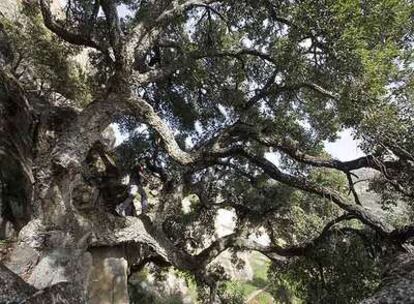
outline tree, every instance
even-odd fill
[[[411,205],[413,194],[412,120],[411,115],[413,6],[411,1],[384,0],[362,1],[268,1],[221,1],[71,0],[61,12],[54,12],[47,0],[22,2],[23,20],[16,23],[2,17],[1,80],[2,129],[1,148],[2,216],[8,219],[19,233],[19,247],[31,247],[41,258],[39,263],[52,260],[64,270],[59,279],[87,286],[87,275],[91,262],[87,251],[97,247],[124,247],[130,269],[138,269],[150,261],[162,266],[171,266],[192,274],[200,287],[209,292],[205,299],[211,303],[219,301],[220,270],[209,263],[225,249],[259,251],[275,262],[308,255],[319,245],[333,240],[330,236],[338,225],[347,229],[351,241],[366,230],[391,251],[405,254],[410,251],[409,241],[414,231],[412,226],[396,227],[365,207],[354,188],[356,169],[367,168],[377,171],[378,178],[372,185],[387,197],[392,196]],[[153,205],[148,215],[124,218],[114,215],[115,206],[125,200],[126,186],[120,181],[137,158],[145,162]],[[353,128],[367,155],[350,161],[337,161],[324,152],[324,140],[334,140],[342,128]],[[292,238],[294,224],[285,217],[296,206],[305,214],[318,214],[318,232],[298,241]],[[213,233],[213,218],[219,208],[232,208],[237,214],[237,227],[234,233],[210,242],[204,240]],[[101,134],[113,122],[132,135],[115,151],[108,151]],[[269,246],[260,245],[248,238],[262,225],[272,240]],[[194,199],[190,213],[182,212],[181,203],[186,196]],[[73,57],[80,54],[88,57],[88,67],[84,70]],[[352,218],[362,225],[352,229],[342,223]],[[266,152],[281,156],[277,163],[267,160]],[[287,240],[287,246],[280,245],[280,237]],[[83,270],[77,274],[70,270],[75,267]]]

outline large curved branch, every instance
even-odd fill
[[[251,162],[259,167],[272,178],[282,183],[320,196],[331,200],[340,207],[348,212],[356,215],[365,223],[384,235],[387,235],[393,231],[393,227],[385,223],[362,207],[351,203],[336,191],[313,183],[303,177],[290,175],[282,172],[272,163],[263,157],[255,155],[246,149],[231,145],[221,146],[214,141],[208,145],[204,145],[195,151],[189,152],[182,150],[175,139],[174,134],[167,124],[163,121],[150,104],[140,97],[136,96],[126,96],[124,100],[116,100],[121,96],[114,96],[112,100],[108,99],[90,106],[81,113],[80,123],[75,125],[74,129],[69,132],[69,138],[65,138],[59,154],[61,166],[67,167],[72,158],[67,156],[71,153],[76,153],[75,158],[79,163],[82,153],[85,154],[96,140],[92,134],[98,137],[100,133],[116,114],[125,113],[133,114],[141,119],[159,134],[166,151],[172,158],[180,164],[186,166],[194,166],[202,164],[208,166],[215,163],[219,158],[231,156],[241,156],[246,158]],[[72,149],[68,149],[68,143],[73,146]],[[102,124],[104,120],[107,124]],[[79,148],[84,146],[84,150]],[[99,116],[95,113],[101,113]],[[82,146],[79,144],[85,142]]]
[[[282,172],[272,163],[263,157],[255,155],[246,149],[242,150],[238,147],[230,146],[222,147],[213,143],[209,145],[201,147],[195,151],[189,152],[182,150],[175,139],[173,132],[155,111],[152,106],[143,99],[136,96],[127,98],[127,106],[124,110],[134,114],[139,117],[159,134],[165,149],[170,156],[181,165],[190,166],[194,166],[201,163],[207,166],[213,164],[220,158],[228,156],[235,156],[239,155],[244,157],[259,167],[272,178],[287,185],[312,193],[331,200],[341,208],[353,214],[358,215],[361,221],[383,234],[388,234],[393,231],[393,227],[385,223],[362,207],[351,203],[338,192],[328,188],[312,183],[304,177],[293,176]],[[106,118],[109,123],[113,113],[115,103],[107,102],[108,109],[103,108],[99,105],[99,112],[104,115],[102,119]],[[97,128],[101,120],[94,115],[92,120],[88,115],[85,115],[85,124],[91,126],[92,129]],[[89,129],[85,134],[84,140],[88,140],[90,146],[96,141],[87,136],[91,129]],[[79,151],[79,140],[76,136],[72,142],[76,148],[72,151]],[[96,121],[96,126],[90,122]],[[88,109],[92,112],[97,109]]]
[[[45,26],[54,33],[62,39],[72,44],[82,46],[90,47],[96,49],[100,51],[104,54],[108,55],[107,50],[97,42],[90,37],[83,35],[79,33],[74,33],[69,31],[57,23],[52,14],[50,9],[50,5],[44,0],[40,0],[40,6]]]
[[[213,140],[193,151],[189,152],[184,150],[179,146],[171,129],[161,118],[150,104],[139,96],[115,94],[102,101],[91,104],[81,114],[79,119],[73,128],[69,128],[68,135],[62,139],[63,144],[57,148],[62,153],[57,153],[60,158],[58,163],[63,167],[67,167],[72,160],[71,153],[76,154],[74,158],[80,163],[82,155],[86,153],[104,128],[111,122],[115,115],[124,114],[131,114],[139,118],[158,133],[166,151],[175,161],[184,166],[209,166],[215,163],[221,158],[231,156],[241,156],[246,158],[251,162],[259,167],[272,178],[282,183],[320,196],[331,200],[340,207],[348,212],[356,215],[366,224],[383,234],[387,235],[393,231],[393,227],[385,223],[365,209],[350,202],[339,193],[333,190],[313,183],[303,177],[294,176],[282,172],[272,163],[263,157],[255,155],[248,150],[226,143],[226,145],[220,143],[225,143],[221,138],[231,138],[231,135],[227,129]],[[358,166],[362,160],[346,164],[348,166]],[[339,162],[332,162],[331,166],[344,166]]]
[[[335,169],[346,173],[363,168],[370,168],[382,172],[387,168],[394,169],[398,169],[399,163],[395,161],[380,162],[374,155],[367,155],[348,161],[342,161],[329,157],[316,156],[303,152],[297,142],[287,136],[281,138],[280,136],[274,135],[267,136],[262,134],[250,125],[243,124],[239,124],[237,128],[235,128],[233,132],[242,138],[249,139],[253,139],[265,146],[274,148],[286,154],[293,159],[299,162],[316,167],[321,167]]]
[[[179,146],[171,129],[155,111],[153,107],[141,97],[127,94],[125,95],[114,93],[93,102],[88,105],[78,116],[66,130],[57,143],[54,150],[54,163],[61,168],[75,167],[80,168],[81,163],[92,146],[99,138],[102,131],[120,115],[133,115],[157,132],[166,151],[175,161],[184,166],[208,166],[213,164],[217,159],[232,155],[238,149],[230,145],[223,146],[218,143],[226,138],[224,129],[222,136],[217,136],[198,149],[190,152],[184,150]]]
[[[54,163],[62,168],[67,168],[71,167],[76,168],[80,168],[82,162],[85,158],[88,152],[93,145],[100,137],[102,132],[109,124],[113,122],[116,116],[123,113],[127,113],[127,107],[122,103],[117,102],[119,96],[110,95],[103,99],[96,100],[89,104],[87,106],[83,111],[79,113],[77,117],[61,136],[53,151]]]
[[[372,155],[367,155],[348,161],[342,161],[329,157],[309,155],[301,150],[298,143],[287,136],[282,138],[278,136],[265,136],[261,134],[252,127],[245,124],[239,124],[238,128],[235,128],[235,133],[241,135],[242,138],[253,139],[265,146],[274,148],[286,154],[294,160],[304,164],[310,165],[316,167],[321,167],[335,169],[341,171],[346,174],[349,181],[353,181],[349,179],[352,171],[364,168],[371,168],[381,173],[386,178],[387,182],[395,188],[399,192],[408,197],[412,197],[414,195],[402,187],[402,186],[398,181],[393,179],[392,175],[404,169],[404,163],[400,160],[393,160],[383,161]],[[357,203],[360,203],[352,184],[350,182],[350,189]]]
[[[217,143],[223,136],[218,136],[207,144],[194,151],[189,152],[185,151],[179,146],[171,129],[155,111],[153,107],[149,103],[139,96],[135,96],[128,101],[130,107],[131,113],[133,113],[140,118],[149,126],[157,132],[161,139],[165,149],[170,156],[181,165],[196,165],[202,163],[208,164],[222,157],[225,157],[233,154],[236,148],[230,146],[222,147]]]
[[[282,183],[301,190],[311,193],[316,194],[333,202],[344,210],[356,216],[365,224],[369,226],[384,236],[389,236],[394,229],[392,225],[386,223],[366,209],[361,206],[351,203],[338,192],[332,189],[318,185],[301,176],[296,176],[285,173],[281,171],[271,162],[264,157],[255,155],[246,149],[245,148],[241,154],[263,170],[270,177]]]
[[[154,226],[149,217],[143,216],[136,218],[133,217],[121,218],[106,214],[104,215],[95,212],[87,217],[92,226],[92,236],[89,247],[112,246],[116,246],[124,244],[144,244],[148,247],[158,256],[168,263],[181,270],[199,271],[203,271],[209,263],[227,249],[234,248],[261,252],[273,260],[284,260],[290,257],[306,255],[313,247],[321,242],[330,232],[333,226],[345,220],[349,220],[356,217],[353,215],[345,214],[327,223],[321,232],[316,238],[298,246],[281,247],[277,245],[265,246],[236,233],[225,236],[213,241],[211,245],[204,249],[199,253],[195,255],[190,255],[182,249],[174,245],[161,230]]]

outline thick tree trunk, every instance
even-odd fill
[[[91,224],[74,206],[76,198],[80,197],[79,190],[87,188],[91,195],[94,190],[83,181],[79,167],[66,169],[57,167],[53,161],[68,151],[56,151],[56,146],[68,132],[69,122],[76,128],[77,124],[72,124],[73,120],[81,119],[76,111],[71,108],[52,104],[47,100],[34,97],[28,100],[16,81],[6,72],[2,72],[0,92],[2,111],[0,134],[1,211],[0,224],[12,223],[18,236],[3,233],[0,238],[16,238],[12,251],[2,260],[8,267],[32,286],[25,285],[31,294],[22,292],[21,297],[29,303],[53,303],[43,299],[57,295],[69,303],[80,303],[84,300],[75,301],[67,291],[66,285],[55,285],[64,282],[70,282],[80,290],[79,297],[83,299],[86,293],[92,268],[92,257],[88,250],[91,232]],[[100,135],[99,128],[94,134]],[[83,148],[87,151],[88,147]]]
[[[146,216],[121,218],[113,215],[114,206],[123,201],[124,186],[120,182],[119,172],[108,164],[100,151],[94,151],[103,131],[116,115],[128,113],[140,118],[157,133],[170,157],[182,166],[205,167],[222,157],[233,155],[244,157],[260,168],[276,181],[325,197],[330,197],[339,207],[360,217],[363,222],[389,235],[393,227],[384,226],[376,217],[368,214],[365,209],[349,202],[337,193],[303,179],[285,174],[267,160],[240,148],[221,147],[220,138],[226,138],[232,127],[211,142],[190,153],[181,149],[176,140],[173,132],[146,100],[124,87],[129,81],[126,56],[148,50],[159,32],[156,27],[152,32],[153,36],[142,36],[137,51],[135,43],[138,37],[131,36],[125,48],[121,44],[119,24],[112,17],[116,9],[111,1],[100,1],[110,27],[108,31],[116,60],[116,80],[108,87],[120,85],[116,94],[108,89],[108,95],[91,103],[81,113],[73,106],[62,106],[44,98],[33,97],[29,100],[13,76],[0,69],[0,115],[0,160],[1,202],[0,237],[15,237],[12,250],[3,261],[7,268],[0,264],[0,286],[8,286],[0,291],[0,302],[51,303],[84,303],[88,297],[89,303],[128,303],[126,282],[129,266],[140,266],[152,260],[192,272],[201,278],[208,263],[225,249],[234,245],[239,248],[258,250],[269,255],[301,255],[304,248],[282,249],[278,247],[265,248],[247,244],[233,235],[215,241],[197,255],[190,255],[172,242],[161,228],[170,210],[180,205],[183,190],[179,187],[163,195],[169,198],[160,198],[156,220]],[[377,294],[362,303],[414,303],[414,292],[412,287],[414,263],[411,255],[402,255],[390,266],[381,289]],[[54,21],[44,6],[43,10],[45,23],[51,30],[78,45],[86,45],[100,49],[94,41],[78,40],[79,35],[70,35]],[[160,15],[155,23],[162,24],[195,2],[188,1]],[[139,75],[141,84],[172,73],[172,68]],[[284,150],[288,154],[313,165],[337,168],[337,163],[327,164],[295,154],[290,149]],[[93,159],[100,159],[104,164],[99,173],[89,168]],[[3,232],[5,223],[12,223],[18,236]],[[215,291],[214,279],[205,277],[205,282]],[[217,301],[213,291],[210,302]],[[339,170],[350,170],[341,164]],[[142,30],[137,29],[135,34],[142,35]],[[255,96],[249,103],[258,102]]]
[[[0,263],[0,303],[19,303],[42,304],[50,303],[73,304],[79,304],[86,303],[86,299],[84,294],[78,286],[71,283],[59,283],[39,290],[28,284],[18,276]]]
[[[414,255],[410,253],[403,253],[405,254],[400,254],[394,257],[384,269],[384,274],[381,285],[376,293],[371,297],[361,302],[361,304],[405,304],[414,303]]]
[[[153,226],[150,219],[124,218],[112,215],[115,206],[124,200],[125,187],[120,182],[121,175],[106,158],[102,145],[95,145],[97,141],[105,142],[100,135],[110,121],[111,112],[100,106],[101,115],[97,119],[94,104],[80,114],[74,109],[53,104],[44,99],[27,100],[16,81],[6,73],[1,73],[4,88],[1,102],[10,112],[2,116],[1,129],[2,135],[0,160],[3,186],[13,189],[23,188],[21,201],[15,201],[2,190],[2,206],[21,206],[22,213],[2,211],[0,216],[13,223],[18,236],[7,235],[14,238],[9,254],[2,260],[4,264],[31,286],[32,294],[22,294],[22,300],[31,296],[30,301],[39,301],[38,290],[46,297],[56,292],[63,297],[65,293],[60,284],[68,282],[81,291],[79,297],[87,295],[89,303],[128,303],[127,278],[129,267],[142,264],[154,258],[167,263],[171,262],[184,269],[196,269],[197,265],[192,257],[176,248],[161,231]],[[7,178],[13,171],[22,178]],[[95,120],[91,120],[89,113],[94,113]],[[82,303],[78,300],[71,303]],[[11,170],[12,165],[17,169]]]

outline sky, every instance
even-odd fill
[[[348,129],[341,132],[339,136],[339,139],[332,143],[325,143],[325,149],[335,158],[342,161],[346,161],[354,159],[365,155],[358,146],[358,141],[354,140],[352,136],[351,130]]]

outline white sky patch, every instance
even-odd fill
[[[194,146],[192,137],[187,137],[185,140],[185,145],[186,149],[190,149]]]
[[[195,28],[198,22],[200,22],[201,17],[202,17],[205,10],[201,8],[197,8],[193,11],[194,15],[194,16],[188,19],[184,25],[184,30],[191,42],[194,42],[193,37],[192,37],[195,32]]]
[[[112,123],[111,126],[113,127],[116,139],[115,146],[115,147],[118,146],[130,137],[131,135],[140,134],[148,131],[148,129],[147,125],[143,124],[141,124],[135,129],[130,133],[125,133],[121,132],[121,131],[118,124],[114,123]]]
[[[125,133],[126,134],[121,133],[121,132],[118,125],[116,123],[112,123],[110,126],[113,128],[116,140],[115,143],[115,147],[119,146],[121,143],[128,139],[129,135]]]
[[[331,156],[339,160],[344,161],[352,160],[365,155],[362,150],[358,146],[359,142],[354,139],[352,135],[352,130],[348,129],[340,132],[338,140],[334,142],[325,142],[325,148],[327,152],[331,154]]]
[[[219,104],[218,107],[218,108],[222,115],[226,117],[227,119],[229,116],[229,115],[226,109],[223,105]]]
[[[254,241],[264,246],[266,246],[270,245],[271,241],[270,238],[263,227],[260,227],[258,230],[259,234],[258,235],[254,234],[250,235],[249,238],[249,239]]]
[[[142,132],[147,132],[148,130],[148,129],[147,125],[143,124],[141,124],[132,132],[135,134],[144,133]]]
[[[264,154],[264,157],[275,165],[278,166],[280,163],[280,155],[278,153],[274,152],[268,152]]]
[[[254,42],[250,39],[246,37],[243,37],[240,41],[240,42],[242,46],[243,47],[249,49],[252,47],[253,43]]]
[[[197,120],[194,125],[195,129],[200,136],[203,132],[203,128],[201,122],[198,120]]]
[[[123,18],[129,16],[129,17],[133,15],[134,12],[130,10],[129,10],[127,6],[123,4],[122,4],[118,6],[118,13],[120,18]]]
[[[304,49],[308,49],[310,48],[312,44],[312,40],[310,38],[306,38],[308,39],[305,39],[299,43],[299,46]]]
[[[215,220],[215,229],[217,237],[222,237],[231,234],[234,230],[236,225],[235,222],[235,212],[233,211],[228,210],[224,209],[219,209]]]
[[[329,142],[325,141],[324,145],[326,150],[332,157],[341,161],[347,161],[352,160],[365,155],[363,151],[359,147],[359,141],[355,140],[352,135],[352,131],[350,129],[346,129],[339,133],[339,138],[333,142]],[[263,156],[277,166],[280,164],[280,155],[276,152],[268,152]]]
[[[277,85],[281,85],[283,83],[284,79],[284,75],[280,72],[278,72],[275,78],[275,82]]]

